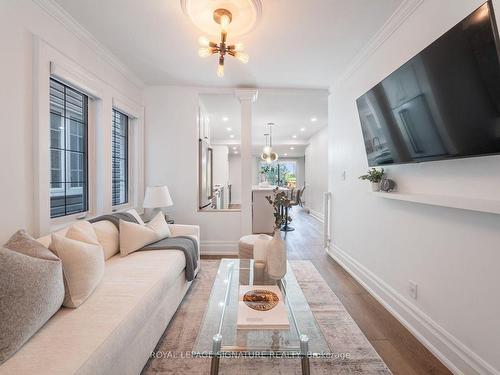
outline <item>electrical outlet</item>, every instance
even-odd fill
[[[416,300],[418,296],[418,285],[414,282],[410,280],[408,282],[409,290],[408,288],[409,294],[412,298]]]

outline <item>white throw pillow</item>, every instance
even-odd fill
[[[149,244],[153,243],[169,236],[170,236],[170,230],[162,212],[159,212],[150,222],[145,225],[127,222],[123,220],[120,220],[120,252],[123,257]]]
[[[141,225],[145,225],[144,221],[142,219],[138,213],[135,209],[130,209],[126,211],[126,212],[132,215],[136,219],[137,223]]]
[[[88,243],[61,236],[54,233],[52,236],[51,250],[61,259],[62,263],[65,291],[65,295],[63,305],[67,307],[75,308],[82,304],[93,292],[103,277],[104,271],[104,263],[103,250],[101,245]]]

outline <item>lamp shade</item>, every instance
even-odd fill
[[[151,186],[147,188],[143,205],[144,208],[158,208],[172,206],[173,204],[171,197],[168,190],[167,186]]]

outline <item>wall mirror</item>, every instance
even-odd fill
[[[241,210],[241,176],[240,133],[241,126],[240,103],[234,95],[228,94],[202,94],[199,96],[198,115],[199,168],[199,187],[198,206],[200,211],[216,211]]]

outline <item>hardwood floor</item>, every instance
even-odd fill
[[[287,249],[289,259],[305,259],[311,261],[344,305],[365,335],[387,365],[395,375],[438,374],[452,374],[449,370],[442,364],[403,326],[396,319],[335,261],[327,255],[322,247],[322,224],[299,207],[294,207],[292,212],[294,231],[286,234]]]

